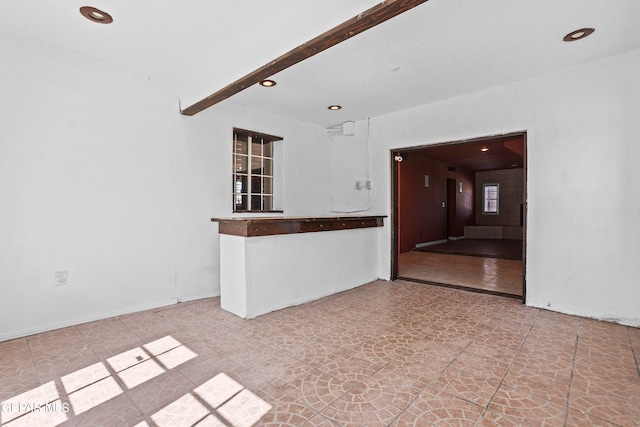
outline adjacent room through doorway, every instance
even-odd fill
[[[526,197],[526,132],[396,150],[392,154],[393,245],[392,254],[392,277],[429,283],[524,299],[526,295],[525,277]]]

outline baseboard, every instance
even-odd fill
[[[462,236],[450,236],[449,235],[448,240],[462,240],[466,237]]]
[[[448,239],[444,239],[440,240],[434,241],[429,242],[419,243],[415,245],[415,248],[419,248],[429,246],[441,244],[449,242],[448,241]]]
[[[182,298],[181,298],[179,302],[189,302],[208,298],[212,298],[219,297],[221,293],[217,292],[219,293],[202,295],[190,296],[186,296]]]
[[[96,321],[127,314],[164,307],[176,304],[180,302],[175,297],[167,301],[158,301],[151,303],[133,306],[116,310],[108,311],[97,314],[78,317],[48,324],[0,334],[0,342],[11,340],[63,328],[79,325],[85,323]],[[200,297],[190,297],[180,300],[184,302],[213,297],[218,295],[204,295]]]

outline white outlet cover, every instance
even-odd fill
[[[66,286],[67,284],[67,272],[65,271],[60,271],[55,273],[55,285],[58,286]]]

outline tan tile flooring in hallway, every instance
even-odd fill
[[[441,283],[495,293],[522,297],[523,288],[522,281],[523,262],[519,260],[514,260],[447,254],[412,251],[399,254],[399,277],[407,278],[436,283]]]
[[[640,353],[640,329],[525,307],[518,300],[403,281],[378,281],[310,303],[274,312],[252,320],[243,320],[220,309],[217,297],[112,318],[0,343],[0,424],[4,426],[172,426],[427,426],[431,425],[462,426],[640,426],[640,380],[637,357]]]

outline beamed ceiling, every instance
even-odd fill
[[[428,0],[387,0],[368,9],[317,36],[266,64],[227,86],[182,111],[186,115],[193,115],[232,96],[253,85],[271,77],[280,72],[370,29],[423,3]]]
[[[636,29],[640,8],[639,0],[431,0],[427,1],[323,0],[220,0],[159,1],[155,0],[100,0],[92,1],[11,0],[0,2],[0,50],[35,64],[28,70],[38,78],[55,78],[64,86],[65,75],[50,75],[57,64],[91,64],[86,73],[100,71],[100,79],[124,74],[138,78],[159,92],[172,96],[177,113],[241,81],[248,83],[246,89],[224,95],[211,109],[227,102],[244,105],[328,127],[350,120],[356,121],[552,73],[640,47],[640,33]],[[106,25],[93,23],[81,16],[79,8],[88,4],[111,14],[114,23]],[[597,30],[585,40],[567,43],[561,40],[567,33],[582,27],[593,27]],[[278,82],[274,88],[264,88],[254,83],[264,75]],[[347,37],[333,29],[357,30]],[[333,103],[344,107],[338,111],[326,110]],[[301,57],[285,56],[294,51]]]

